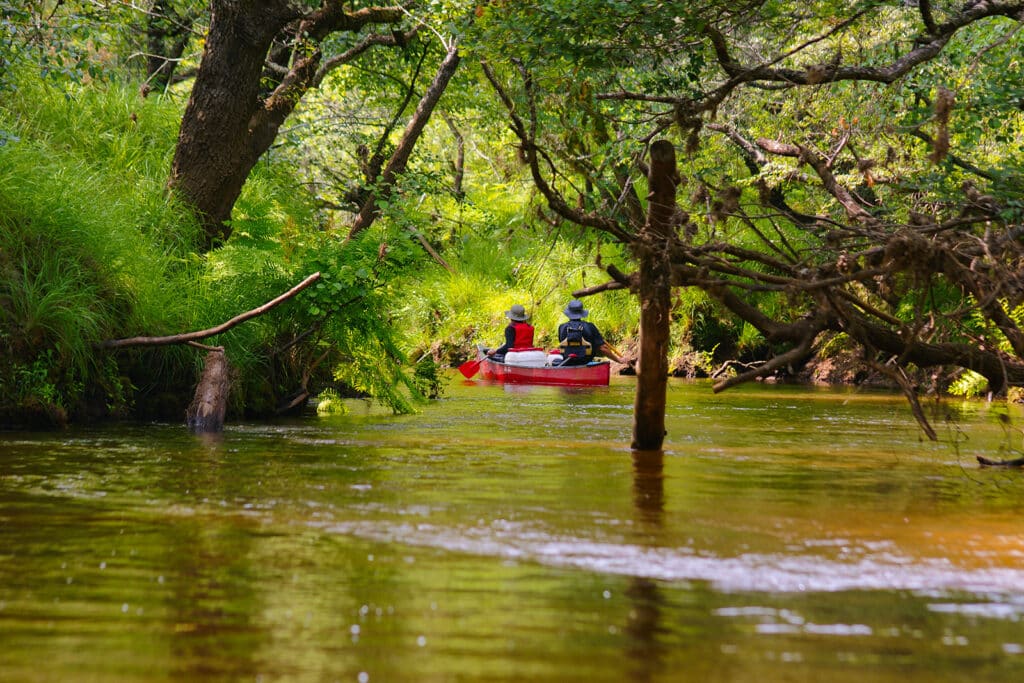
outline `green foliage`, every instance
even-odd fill
[[[960,373],[958,378],[949,385],[948,390],[949,394],[966,398],[971,398],[981,396],[988,390],[988,381],[981,375],[969,370],[965,370]]]
[[[55,364],[52,357],[52,350],[47,350],[27,366],[17,363],[12,366],[13,376],[9,389],[10,403],[17,406],[52,406],[62,410],[66,409],[66,399],[67,389],[58,388],[51,371]]]
[[[445,378],[442,372],[442,368],[429,357],[423,357],[415,364],[414,369],[413,382],[419,393],[430,399],[440,398],[444,392]]]
[[[100,9],[95,3],[68,1],[55,3],[47,0],[0,0],[0,33],[5,37],[0,43],[0,90],[16,87],[17,80],[4,77],[8,70],[30,65],[44,78],[57,82],[86,83],[98,78],[105,78],[113,72],[115,53],[110,48],[130,34],[128,21],[132,14],[117,4]]]
[[[194,252],[202,237],[195,221],[164,195],[183,101],[138,95],[148,18],[132,4],[81,2],[0,2],[0,245],[0,341],[14,351],[0,373],[5,395],[67,408],[99,392],[118,405],[130,404],[135,385],[182,387],[194,379],[201,357],[182,348],[99,356],[92,345],[106,337],[179,332],[216,325],[273,298],[315,271],[322,279],[295,299],[208,342],[225,345],[238,378],[232,394],[236,411],[265,414],[298,386],[323,396],[371,395],[396,412],[412,411],[423,396],[438,396],[441,365],[463,361],[477,343],[495,345],[515,302],[530,309],[539,345],[550,346],[571,292],[605,282],[609,262],[631,272],[632,255],[580,228],[556,222],[532,190],[495,95],[475,64],[483,57],[505,83],[522,85],[521,68],[530,71],[532,90],[509,88],[519,113],[533,112],[551,183],[580,209],[639,230],[618,183],[628,174],[642,213],[646,186],[637,166],[654,127],[682,149],[680,201],[690,218],[694,245],[721,244],[819,268],[836,263],[818,227],[797,226],[758,206],[766,187],[777,188],[794,209],[840,224],[846,219],[832,196],[806,180],[807,167],[794,158],[774,156],[755,170],[717,125],[822,151],[853,150],[859,164],[837,153],[830,171],[882,220],[897,226],[914,212],[936,213],[962,200],[965,167],[946,158],[935,163],[920,136],[936,136],[935,98],[946,88],[956,94],[948,131],[951,150],[985,170],[1005,221],[1022,216],[1020,40],[1011,21],[982,22],[958,33],[940,58],[894,84],[838,83],[809,88],[749,89],[693,119],[681,105],[723,82],[719,62],[704,29],[710,23],[740,49],[734,56],[747,64],[765,55],[783,55],[775,65],[800,71],[840,56],[865,64],[888,62],[894,47],[920,31],[920,12],[904,3],[760,2],[753,3],[553,0],[481,4],[470,12],[460,3],[432,0],[415,8],[428,25],[404,50],[373,51],[328,77],[320,91],[305,99],[252,175],[234,209],[230,241],[207,255]],[[464,61],[406,172],[379,205],[382,214],[372,229],[349,242],[345,226],[360,195],[373,188],[365,174],[372,155],[389,156],[441,52],[434,32],[459,38]],[[754,326],[737,322],[700,291],[683,289],[676,299],[672,354],[709,369],[716,355],[761,354],[766,343]],[[894,276],[854,294],[907,322],[960,320],[964,294],[941,277]],[[613,291],[586,299],[591,318],[614,344],[634,336],[640,311],[629,292]],[[742,293],[772,321],[794,320],[811,298],[796,290]],[[977,314],[958,329],[959,339],[1003,339]],[[363,37],[341,33],[323,46],[330,54],[352,47]],[[205,4],[197,0],[173,0],[171,10],[196,17]],[[456,142],[464,142],[463,185],[455,187]],[[866,18],[838,31],[837,19],[867,9]],[[647,93],[649,103],[608,95],[623,92]]]
[[[0,283],[0,297],[4,301],[3,314],[7,336],[13,352],[19,356],[57,351],[69,372],[76,375],[86,374],[93,354],[89,344],[99,338],[104,302],[98,300],[98,289],[88,274],[75,264],[61,259],[60,254],[39,250],[30,255],[40,257],[33,263],[29,254],[23,253],[20,262],[7,272],[13,277]],[[10,244],[11,240],[3,238],[4,243]]]
[[[334,390],[329,388],[322,391],[317,397],[316,411],[318,415],[326,416],[331,415],[346,415],[349,411],[341,396]]]
[[[389,335],[383,334],[381,328],[363,319],[361,326],[350,325],[343,327],[332,323],[332,338],[346,351],[340,362],[334,366],[334,379],[356,391],[374,398],[398,413],[414,412],[416,403],[423,400],[417,386],[401,367],[405,357]]]
[[[0,336],[13,351],[1,374],[5,406],[30,401],[70,409],[99,392],[113,409],[131,403],[133,385],[187,389],[197,375],[202,356],[179,347],[147,352],[119,351],[120,370],[93,347],[100,340],[125,336],[172,334],[216,325],[272,299],[318,268],[324,271],[323,288],[208,341],[224,345],[238,377],[231,396],[236,411],[272,410],[272,396],[292,391],[315,348],[286,362],[273,350],[307,330],[319,328],[318,347],[335,347],[333,361],[355,369],[336,373],[355,387],[399,411],[410,410],[419,392],[398,368],[403,356],[383,315],[388,300],[381,286],[406,257],[399,248],[381,262],[374,243],[360,249],[343,249],[338,240],[304,227],[317,225],[309,204],[300,194],[280,190],[291,182],[283,167],[269,165],[258,168],[237,206],[231,243],[201,259],[191,251],[200,232],[187,212],[168,202],[162,190],[176,129],[177,108],[116,88],[76,90],[72,97],[31,78],[0,109],[0,129],[8,131],[0,152]],[[72,134],[65,121],[91,134]],[[334,383],[330,366],[319,380]]]
[[[124,108],[130,96],[123,90],[83,91],[80,98],[69,98],[44,83],[30,79],[8,96],[0,113],[0,129],[7,131],[7,140],[0,148],[0,336],[10,345],[12,366],[32,369],[22,376],[41,403],[74,410],[90,386],[105,386],[112,406],[127,403],[122,382],[92,345],[111,336],[180,329],[188,320],[182,298],[189,267],[184,255],[195,226],[162,197],[159,181],[150,175],[158,166],[145,160],[153,155],[147,144],[161,134],[159,107],[154,106],[149,116],[132,125],[142,129],[133,143],[120,140],[115,148],[95,141],[123,136]],[[69,119],[90,135],[70,134],[65,123]],[[4,393],[13,403],[24,402],[25,392]],[[9,372],[1,373],[6,384],[16,383]],[[47,381],[38,381],[43,368]]]

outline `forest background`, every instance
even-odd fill
[[[532,312],[540,346],[550,346],[568,298],[584,294],[591,316],[619,349],[635,356],[644,335],[640,311],[651,309],[649,255],[665,260],[660,295],[670,291],[663,361],[646,372],[717,376],[720,390],[744,380],[814,374],[820,381],[854,381],[880,376],[915,399],[921,392],[1004,395],[1024,383],[1021,262],[1023,113],[1021,2],[849,2],[416,2],[386,7],[357,2],[159,0],[136,2],[0,2],[0,345],[0,423],[47,427],[103,417],[182,418],[203,366],[205,351],[188,345],[110,347],[105,341],[209,329],[276,297],[315,272],[321,278],[293,299],[202,343],[223,346],[232,369],[231,415],[257,417],[288,413],[315,397],[367,396],[400,413],[440,390],[442,370],[472,357],[476,343],[497,344],[509,305],[522,302]],[[656,231],[650,151],[657,139],[670,142],[680,161],[669,175],[676,202]]]

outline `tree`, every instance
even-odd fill
[[[372,6],[350,9],[341,0],[324,0],[315,10],[289,0],[213,0],[210,26],[201,63],[182,122],[168,186],[195,208],[207,235],[206,249],[231,236],[230,213],[252,168],[275,140],[281,126],[308,90],[319,86],[328,73],[378,45],[403,49],[420,30],[414,25],[402,31],[402,25],[410,23],[403,6]],[[441,68],[430,95],[435,105],[459,60],[453,47]],[[406,159],[434,104],[420,108],[410,125],[401,151]],[[375,27],[387,29],[387,33],[363,33]],[[326,51],[340,42],[337,54]],[[405,161],[392,168],[397,174]]]
[[[1021,162],[1021,87],[995,82],[1008,61],[1020,62],[1022,3],[984,0],[938,7],[931,2],[796,3],[756,1],[743,3],[638,3],[592,6],[554,1],[491,6],[482,21],[488,77],[504,105],[530,173],[550,212],[562,220],[604,233],[632,248],[638,270],[630,274],[608,265],[609,282],[576,295],[626,287],[637,294],[642,311],[660,308],[673,288],[698,288],[762,335],[771,351],[763,364],[715,384],[716,392],[806,362],[823,339],[842,333],[861,351],[863,362],[885,372],[902,386],[927,434],[935,438],[917,401],[909,369],[951,365],[980,372],[994,391],[1024,384],[1022,245]],[[656,166],[660,136],[671,136],[689,155],[680,183],[695,186],[686,210],[674,213],[667,232],[653,230],[658,173],[645,183],[647,150]],[[956,77],[982,89],[991,108],[981,116],[1002,119],[998,135],[988,135],[974,114],[958,111],[950,85]],[[638,395],[634,448],[660,449],[664,407]],[[644,373],[664,373],[665,363],[642,358],[645,353],[664,354],[669,317],[662,316],[658,325],[642,324],[641,354],[639,391],[647,391]],[[662,258],[670,264],[671,278],[660,277]],[[767,302],[785,301],[783,318]],[[648,185],[647,213],[639,188]]]

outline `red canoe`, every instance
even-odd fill
[[[509,365],[486,358],[480,363],[479,372],[482,379],[511,384],[555,385],[560,386],[608,386],[610,377],[610,362],[592,362],[586,365],[530,367],[515,365]]]

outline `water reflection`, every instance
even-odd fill
[[[638,521],[645,527],[660,527],[663,522],[664,507],[665,503],[664,480],[664,451],[632,451],[633,473],[633,499]]]
[[[199,432],[191,433],[196,442],[211,452],[216,452],[224,445],[224,434],[222,430],[219,432]]]
[[[98,680],[126,683],[161,680],[425,681],[673,681],[685,676],[708,683],[758,679],[890,683],[1023,680],[1024,541],[1019,532],[1024,486],[1015,473],[970,470],[953,451],[921,442],[899,398],[785,389],[717,395],[688,384],[673,384],[665,452],[629,452],[631,385],[569,393],[553,387],[507,392],[503,387],[454,383],[449,395],[418,415],[397,417],[363,409],[337,418],[231,425],[215,439],[194,438],[177,425],[0,439],[0,680]],[[1001,448],[1006,438],[997,422],[981,416],[970,424],[972,450]]]
[[[629,639],[627,654],[632,663],[631,680],[641,683],[656,680],[664,668],[665,647],[658,638],[663,628],[661,623],[664,604],[663,595],[656,581],[640,576],[632,576],[629,580],[626,592],[630,605],[625,631]],[[637,527],[645,537],[643,542],[656,547],[661,541],[658,531],[663,527],[665,506],[664,494],[664,451],[640,451],[634,450],[632,454],[633,468],[633,500]]]

